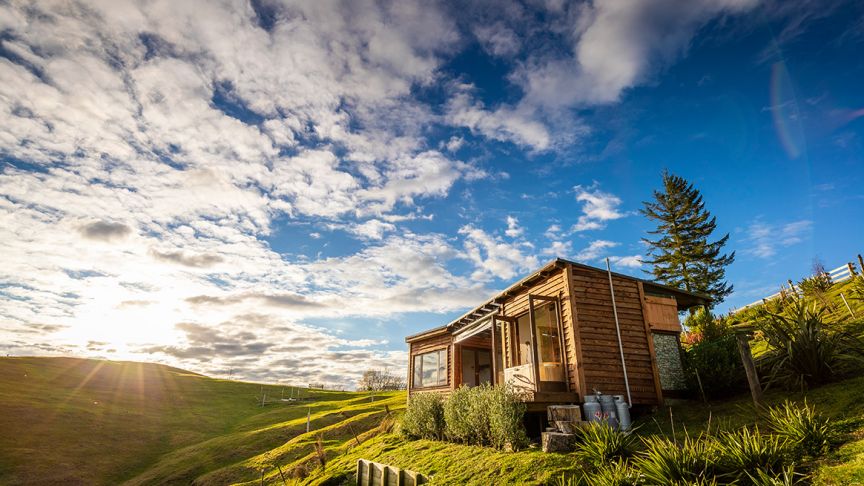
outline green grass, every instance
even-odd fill
[[[132,484],[187,484],[212,472],[249,459],[278,447],[305,431],[307,405],[276,403],[260,407],[261,384],[213,379],[163,365],[64,358],[28,358],[0,358],[0,484],[116,484],[126,481]],[[344,419],[327,415],[344,409],[351,415],[372,407],[368,395],[349,392],[311,391],[315,400],[310,406],[315,429]],[[262,386],[270,397],[279,397],[282,386]]]
[[[261,384],[218,380],[159,365],[60,358],[0,358],[0,484],[261,484],[281,485],[280,467],[289,484],[338,484],[351,479],[358,459],[368,459],[433,476],[435,484],[552,484],[563,475],[578,475],[583,468],[575,454],[543,454],[536,447],[513,453],[487,448],[424,440],[406,441],[392,430],[393,419],[401,414],[405,405],[405,392],[378,393],[373,403],[366,393],[312,391],[315,400],[303,405],[280,403],[259,407]],[[811,468],[816,485],[864,484],[864,377],[857,377],[807,391],[807,401],[839,423],[845,434],[845,443]],[[755,423],[765,426],[747,394],[707,405],[684,402],[637,420],[640,435],[695,435],[709,426],[732,428]],[[772,390],[765,394],[767,404],[777,404],[786,399],[803,402],[805,395]],[[322,469],[315,453],[315,443],[321,436],[327,464]],[[313,432],[305,433],[306,411],[311,411]],[[263,386],[270,396],[279,396],[281,386]]]

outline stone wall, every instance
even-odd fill
[[[662,389],[667,390],[682,391],[687,389],[687,384],[680,353],[679,335],[675,334],[669,334],[655,333],[653,336],[655,352]]]

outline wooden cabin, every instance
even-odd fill
[[[508,382],[523,392],[530,410],[543,410],[548,404],[579,403],[596,389],[605,394],[627,394],[610,289],[609,273],[605,270],[561,259],[556,259],[449,324],[407,337],[410,352],[408,381],[409,393],[428,392],[448,392],[463,385],[472,386]],[[710,301],[707,297],[625,275],[612,273],[612,284],[620,329],[622,347],[633,405],[662,405],[665,396],[674,396],[685,388],[679,345],[679,312]]]

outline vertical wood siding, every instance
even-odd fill
[[[571,266],[571,272],[573,299],[578,317],[578,331],[581,348],[582,368],[584,374],[583,393],[592,393],[595,388],[606,394],[626,394],[623,371],[621,363],[608,278],[606,272]],[[613,281],[621,334],[633,402],[637,404],[656,404],[658,395],[643,313],[638,281],[613,276]]]

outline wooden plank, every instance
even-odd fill
[[[573,357],[576,368],[576,382],[575,390],[581,400],[587,392],[585,385],[585,379],[581,343],[579,315],[574,296],[574,282],[572,276],[572,264],[567,264],[565,267],[564,277],[566,282],[568,300],[571,312],[573,348],[574,353]]]
[[[655,390],[658,405],[662,405],[664,401],[662,390],[662,385],[659,374],[659,367],[657,363],[653,339],[647,317],[644,319],[645,323],[645,330],[649,353],[651,360],[651,367],[655,385]],[[645,299],[644,290],[642,282],[638,282],[638,287],[640,299],[643,303],[643,317],[645,313],[644,305]]]

